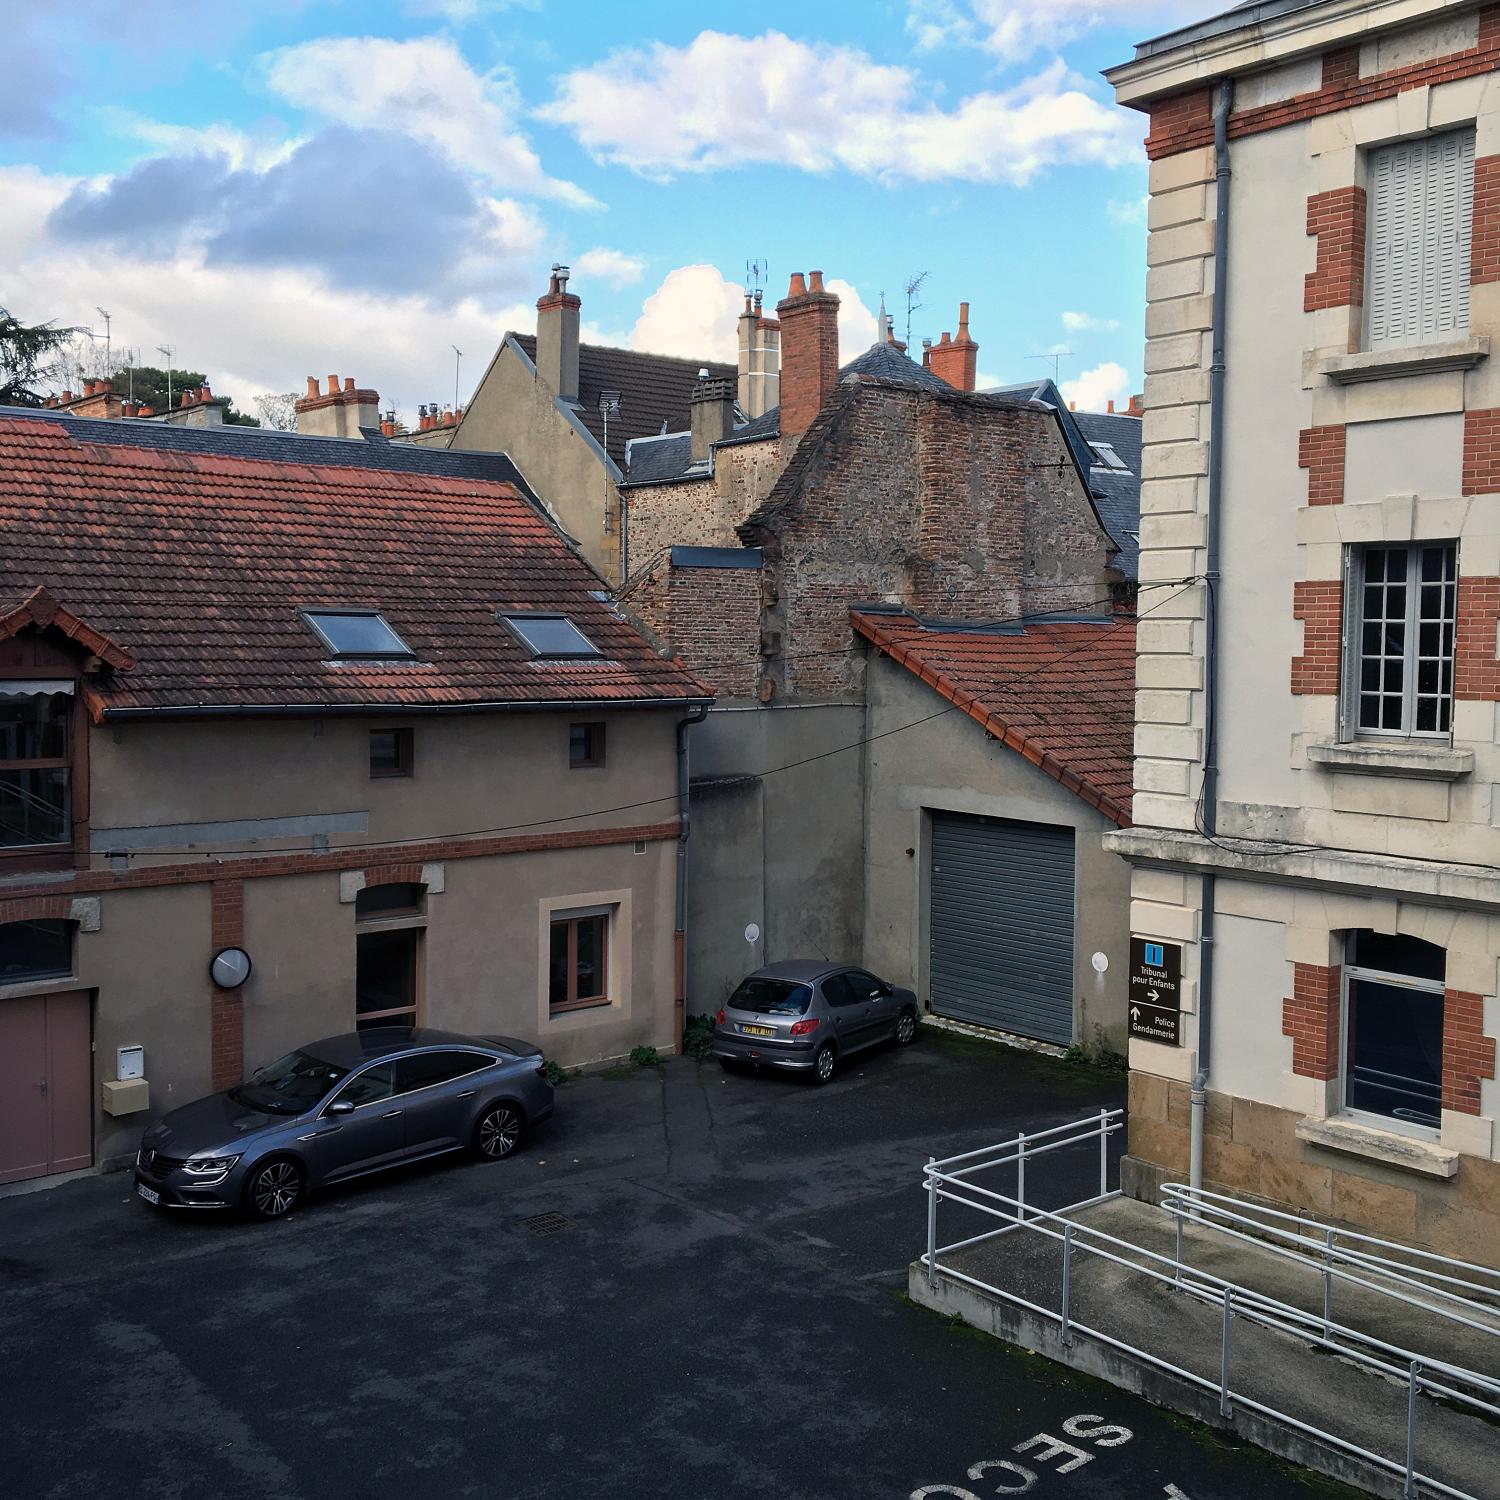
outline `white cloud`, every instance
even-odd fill
[[[581,277],[598,279],[618,289],[641,279],[647,264],[642,257],[630,255],[616,249],[597,247],[581,253],[572,261],[572,270]]]
[[[452,42],[439,36],[400,41],[371,37],[317,39],[268,54],[261,60],[268,89],[288,103],[351,127],[401,133],[436,148],[461,170],[478,174],[493,187],[560,199],[575,206],[597,206],[596,201],[576,185],[548,177],[525,135],[516,127],[523,110],[513,78],[502,68],[481,76],[473,70]]]
[[[213,155],[223,157],[231,168],[264,171],[288,159],[307,138],[299,136],[256,137],[228,124],[215,123],[199,126],[185,126],[154,120],[119,108],[107,107],[100,111],[102,122],[112,135],[128,135],[162,151],[177,155]]]
[[[537,113],[568,128],[595,157],[656,177],[766,162],[813,172],[842,169],[883,181],[953,179],[1023,185],[1046,167],[1079,162],[1121,164],[1139,160],[1142,123],[1099,99],[1060,60],[1011,88],[972,94],[947,111],[926,102],[926,87],[909,68],[880,64],[856,48],[799,42],[773,30],[753,39],[704,30],[685,48],[656,43],[647,49],[623,51],[560,78],[556,98]]]
[[[1084,372],[1078,378],[1061,382],[1060,389],[1065,399],[1084,411],[1103,411],[1109,400],[1115,400],[1117,404],[1128,398],[1129,373],[1117,363],[1105,362]]]
[[[1002,62],[1015,62],[1040,51],[1054,51],[1096,25],[1130,25],[1138,29],[1169,25],[1175,20],[1197,18],[1202,12],[1201,0],[1148,0],[1144,7],[1136,0],[908,0],[906,27],[920,51],[946,46],[979,47]]]
[[[1065,310],[1061,314],[1061,324],[1068,333],[1089,332],[1104,332],[1116,330],[1120,327],[1118,319],[1102,318],[1083,312]]]
[[[539,8],[540,0],[407,0],[406,8],[410,13],[420,16],[435,15],[453,25],[461,25],[514,8],[533,10]]]

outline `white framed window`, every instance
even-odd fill
[[[1468,328],[1470,261],[1475,145],[1474,130],[1463,130],[1392,144],[1371,152],[1368,167],[1367,208],[1366,347],[1371,350],[1416,345],[1462,336]]]
[[[1346,554],[1344,641],[1341,702],[1341,737],[1346,740],[1366,737],[1446,740],[1451,736],[1454,664],[1457,575],[1457,545],[1441,542],[1353,547]]]
[[[1441,1129],[1442,1053],[1446,952],[1420,939],[1365,931],[1348,933],[1342,979],[1342,1102],[1345,1113],[1369,1117],[1380,1126],[1435,1136]]]

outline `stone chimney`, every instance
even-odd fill
[[[738,321],[738,402],[746,417],[753,420],[778,404],[780,379],[780,326],[777,320],[763,316],[761,291],[757,288],[753,294],[746,293],[744,310]]]
[[[194,427],[223,426],[225,408],[228,400],[214,397],[210,387],[205,385],[195,389],[190,388],[181,392],[179,408],[162,413],[161,420],[168,425]]]
[[[357,439],[361,437],[361,428],[378,428],[380,421],[378,392],[367,388],[357,388],[352,377],[341,378],[336,375],[328,375],[326,391],[320,391],[317,377],[307,376],[307,394],[297,401],[294,408],[297,434]]]
[[[969,302],[959,304],[959,319],[957,337],[951,337],[948,331],[943,332],[938,343],[932,347],[926,362],[932,372],[955,389],[966,392],[974,392],[977,376],[977,343],[970,338],[968,326]]]
[[[723,378],[708,379],[707,370],[700,370],[699,378],[690,398],[691,414],[691,452],[694,463],[707,462],[712,445],[729,435],[733,428],[735,383]]]
[[[579,331],[581,303],[579,297],[566,291],[570,272],[566,265],[553,264],[548,292],[537,302],[536,364],[538,373],[556,398],[576,402],[579,398]]]
[[[783,436],[799,436],[815,418],[838,382],[838,297],[824,288],[822,271],[814,270],[805,277],[801,272],[792,273],[788,294],[776,307],[781,333],[780,431]]]
[[[60,401],[56,399],[49,400],[49,405],[66,408],[71,415],[101,419],[119,419],[123,414],[123,398],[115,391],[111,381],[104,379],[87,379],[80,395],[65,391]]]

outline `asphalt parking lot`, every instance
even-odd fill
[[[1329,1490],[1249,1449],[1239,1449],[1133,1398],[948,1322],[904,1300],[906,1266],[925,1235],[920,1162],[1121,1103],[1123,1080],[927,1030],[910,1050],[868,1053],[825,1090],[783,1077],[732,1076],[689,1059],[567,1083],[553,1122],[505,1164],[439,1163],[353,1185],[274,1225],[164,1216],[133,1200],[126,1175],[91,1178],[0,1201],[0,1345],[7,1353],[0,1493],[23,1500],[245,1497],[310,1500],[458,1497],[515,1500],[616,1496],[894,1500],[1001,1495],[1207,1500],[1326,1496]],[[1028,1465],[1040,1477],[1024,1491],[1011,1465]]]

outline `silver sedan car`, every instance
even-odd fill
[[[860,968],[821,961],[786,961],[764,967],[747,977],[717,1014],[711,1049],[726,1069],[742,1063],[809,1072],[819,1085],[829,1083],[843,1057],[889,1039],[902,1047],[914,1041],[919,1008],[914,992],[890,984]]]
[[[474,1037],[430,1029],[384,1026],[315,1041],[254,1072],[247,1082],[173,1110],[143,1134],[134,1174],[137,1196],[162,1209],[244,1209],[257,1218],[279,1218],[297,1207],[311,1189],[468,1147],[484,1160],[500,1160],[512,1154],[524,1133],[553,1113],[553,1090],[540,1049],[510,1037]]]

